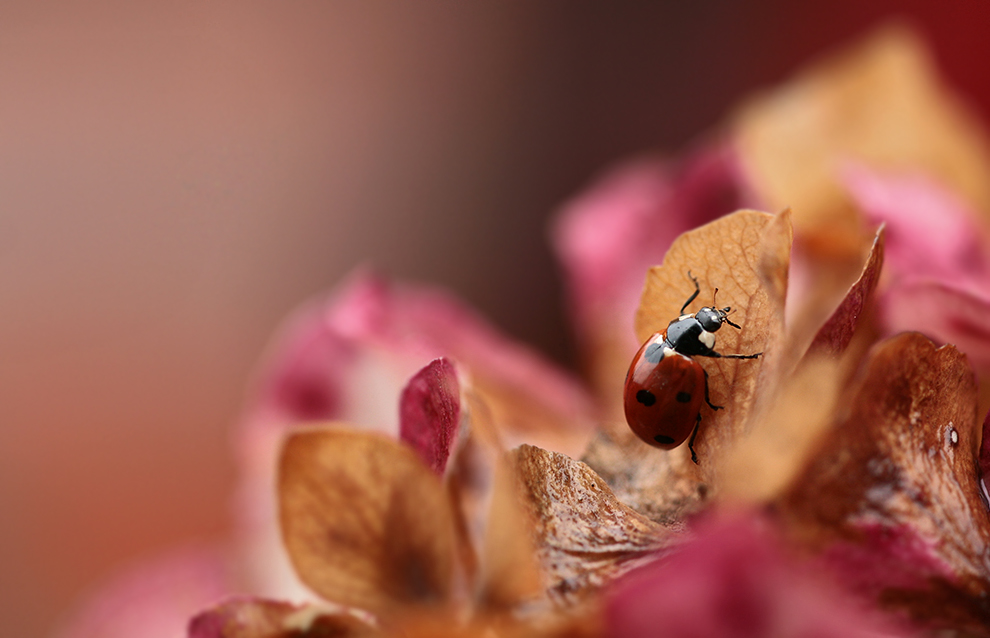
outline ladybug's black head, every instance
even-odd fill
[[[699,321],[703,329],[709,332],[715,332],[721,327],[722,323],[726,323],[738,329],[741,327],[727,318],[727,314],[731,311],[731,307],[726,307],[721,309],[714,307],[705,307],[701,309],[695,314],[695,318]]]

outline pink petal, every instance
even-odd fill
[[[453,447],[460,419],[460,388],[456,370],[451,362],[443,358],[437,358],[414,376],[403,390],[400,405],[400,439],[413,447],[428,466],[439,475],[443,474]]]
[[[254,403],[245,420],[248,426],[279,427],[304,421],[339,419],[397,434],[397,401],[405,382],[429,360],[446,355],[456,360],[475,376],[484,376],[531,396],[538,404],[579,424],[590,411],[589,401],[580,384],[527,347],[509,339],[465,305],[438,289],[419,286],[393,284],[366,273],[357,273],[334,297],[303,309],[286,327],[268,359]]]
[[[677,638],[717,636],[728,637],[788,636],[801,638],[903,636],[893,624],[858,606],[810,569],[795,562],[786,554],[776,533],[765,520],[748,514],[707,522],[699,528],[697,538],[669,557],[639,569],[620,580],[609,592],[605,605],[607,635],[626,638],[666,637]]]
[[[98,591],[58,636],[65,638],[180,638],[186,635],[186,624],[192,615],[232,591],[232,584],[227,575],[225,564],[219,552],[209,549],[196,549],[176,552],[135,568],[123,574]]]
[[[647,268],[661,262],[667,249],[678,235],[741,207],[752,198],[743,192],[745,187],[737,158],[730,146],[722,145],[703,149],[692,156],[679,168],[658,159],[644,159],[620,167],[603,177],[585,193],[564,206],[553,228],[553,243],[566,272],[571,300],[579,328],[586,330],[601,322],[617,320],[620,325],[631,325]]]
[[[920,331],[939,344],[953,344],[965,353],[975,368],[985,373],[990,369],[990,326],[985,319],[990,316],[990,298],[978,297],[947,282],[931,281],[917,281],[891,287],[882,298],[881,315],[886,329],[892,333],[914,330]]]
[[[887,223],[886,253],[886,268],[896,281],[910,281],[921,278],[939,280],[984,295],[990,294],[990,242],[985,228],[980,224],[978,215],[958,197],[922,174],[894,174],[877,172],[861,165],[850,165],[844,173],[844,182],[850,193],[869,221],[876,224]]]

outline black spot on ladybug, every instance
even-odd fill
[[[676,394],[676,401],[682,403],[688,403],[692,400],[692,396],[690,393],[681,391]]]
[[[668,445],[673,444],[675,440],[671,437],[663,435],[655,435],[654,440],[658,443]]]
[[[642,389],[637,392],[636,397],[637,401],[648,407],[654,405],[656,401],[656,396],[652,392]]]

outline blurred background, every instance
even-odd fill
[[[367,262],[401,278],[435,282],[451,288],[511,334],[572,365],[559,279],[546,240],[546,224],[554,209],[615,161],[644,152],[675,152],[714,124],[747,92],[783,79],[814,56],[895,16],[905,17],[928,39],[946,78],[990,120],[990,43],[986,0],[946,3],[837,0],[802,4],[780,0],[695,2],[435,2],[100,2],[52,5],[12,0],[0,3],[0,617],[5,636],[44,636],[90,588],[131,561],[179,543],[222,536],[233,477],[227,437],[254,364],[281,317],[310,296],[334,286],[353,266]]]

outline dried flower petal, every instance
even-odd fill
[[[455,440],[460,420],[460,387],[456,371],[452,363],[443,357],[434,360],[415,375],[403,390],[400,400],[400,439],[413,447],[428,466],[439,475],[443,474]]]
[[[811,352],[837,355],[843,352],[849,344],[866,313],[874,291],[879,280],[884,260],[885,233],[882,226],[875,237],[859,278],[852,284],[842,301],[822,327],[818,331],[810,347]]]
[[[414,451],[399,443],[376,434],[334,428],[297,431],[287,439],[282,455],[279,478],[281,522],[286,548],[301,579],[326,600],[387,617],[410,605],[447,605],[454,601],[457,552],[453,513],[447,496],[435,474],[421,462]]]
[[[990,522],[979,484],[979,433],[976,416],[976,385],[965,356],[949,345],[939,349],[917,333],[907,333],[886,341],[874,350],[840,420],[822,439],[816,454],[779,502],[778,509],[796,539],[819,552],[853,587],[890,607],[905,609],[914,619],[987,635],[990,619]]]
[[[298,606],[283,602],[254,598],[242,598],[227,601],[194,617],[189,623],[188,638],[374,638],[383,634],[352,615],[341,613],[330,613],[325,609],[314,606]]]
[[[586,465],[560,454],[525,445],[512,452],[536,529],[538,550],[547,575],[549,596],[559,600],[574,600],[643,562],[654,559],[657,552],[674,541],[674,531],[656,524],[618,501],[603,480]]]
[[[663,330],[676,316],[693,287],[687,272],[698,278],[704,295],[718,286],[718,304],[733,307],[733,320],[742,326],[741,331],[728,327],[718,332],[717,351],[725,353],[766,353],[758,360],[705,359],[701,364],[709,373],[711,401],[726,408],[715,412],[705,409],[695,445],[701,465],[693,464],[686,446],[666,452],[647,447],[629,432],[603,435],[593,442],[584,458],[608,483],[620,500],[652,519],[663,522],[680,520],[707,499],[717,485],[718,458],[730,448],[733,440],[745,430],[755,403],[757,386],[766,392],[776,377],[783,337],[783,297],[786,293],[787,267],[791,240],[788,214],[774,215],[752,211],[739,211],[681,236],[669,250],[662,266],[650,269],[637,318],[637,335],[644,340],[653,332]],[[712,302],[701,297],[688,311]]]

